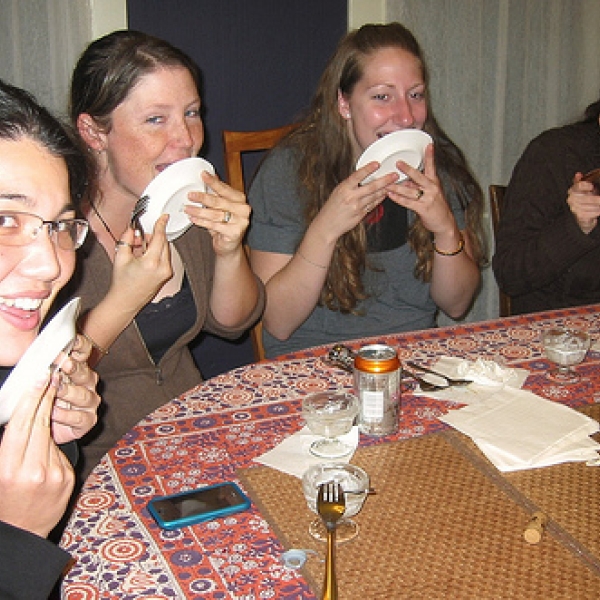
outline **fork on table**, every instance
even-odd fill
[[[323,521],[327,531],[327,549],[324,584],[323,589],[322,600],[338,600],[337,583],[335,571],[335,547],[336,527],[339,520],[343,515],[345,511],[345,498],[343,490],[339,483],[331,481],[321,484],[318,489],[317,500],[317,510]]]
[[[412,368],[423,372],[432,374],[443,378],[447,381],[450,386],[462,387],[473,383],[471,380],[456,378],[451,377],[429,367],[421,365],[417,363],[410,361],[405,361],[405,364]]]

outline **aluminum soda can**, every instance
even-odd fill
[[[358,425],[361,432],[367,435],[376,436],[384,436],[394,433],[398,430],[400,405],[401,385],[401,364],[395,349],[388,345],[380,344],[374,344],[362,347],[355,356],[353,371],[355,393],[359,399],[360,408]]]

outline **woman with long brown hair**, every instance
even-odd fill
[[[252,267],[267,285],[267,307],[263,317],[265,350],[269,356],[333,341],[434,326],[438,308],[454,319],[462,316],[469,308],[480,281],[480,266],[484,260],[481,220],[483,193],[468,168],[463,154],[438,125],[430,106],[428,73],[420,46],[410,31],[397,22],[385,25],[366,25],[344,37],[323,73],[307,117],[265,160],[248,195],[254,213],[249,235]],[[400,184],[393,173],[365,184],[361,183],[380,166],[374,161],[355,171],[356,160],[369,145],[385,135],[403,129],[420,129],[430,134],[434,142],[426,149],[423,173],[399,160],[398,166],[409,178]]]

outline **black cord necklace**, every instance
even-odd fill
[[[118,245],[118,241],[116,237],[113,233],[109,226],[96,207],[93,202],[90,201],[90,205],[98,218],[106,230],[115,242],[115,245]]]

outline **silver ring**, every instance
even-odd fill
[[[120,241],[117,241],[115,247],[115,251],[117,251],[119,247],[124,246],[126,246],[130,248],[131,249],[133,249],[133,246],[130,244],[122,240],[118,240]]]
[[[231,219],[232,215],[232,213],[228,211],[225,211],[223,217],[222,222],[225,223],[229,223]]]
[[[419,189],[417,192],[417,194],[416,199],[418,200],[424,195],[424,191],[423,189]]]

